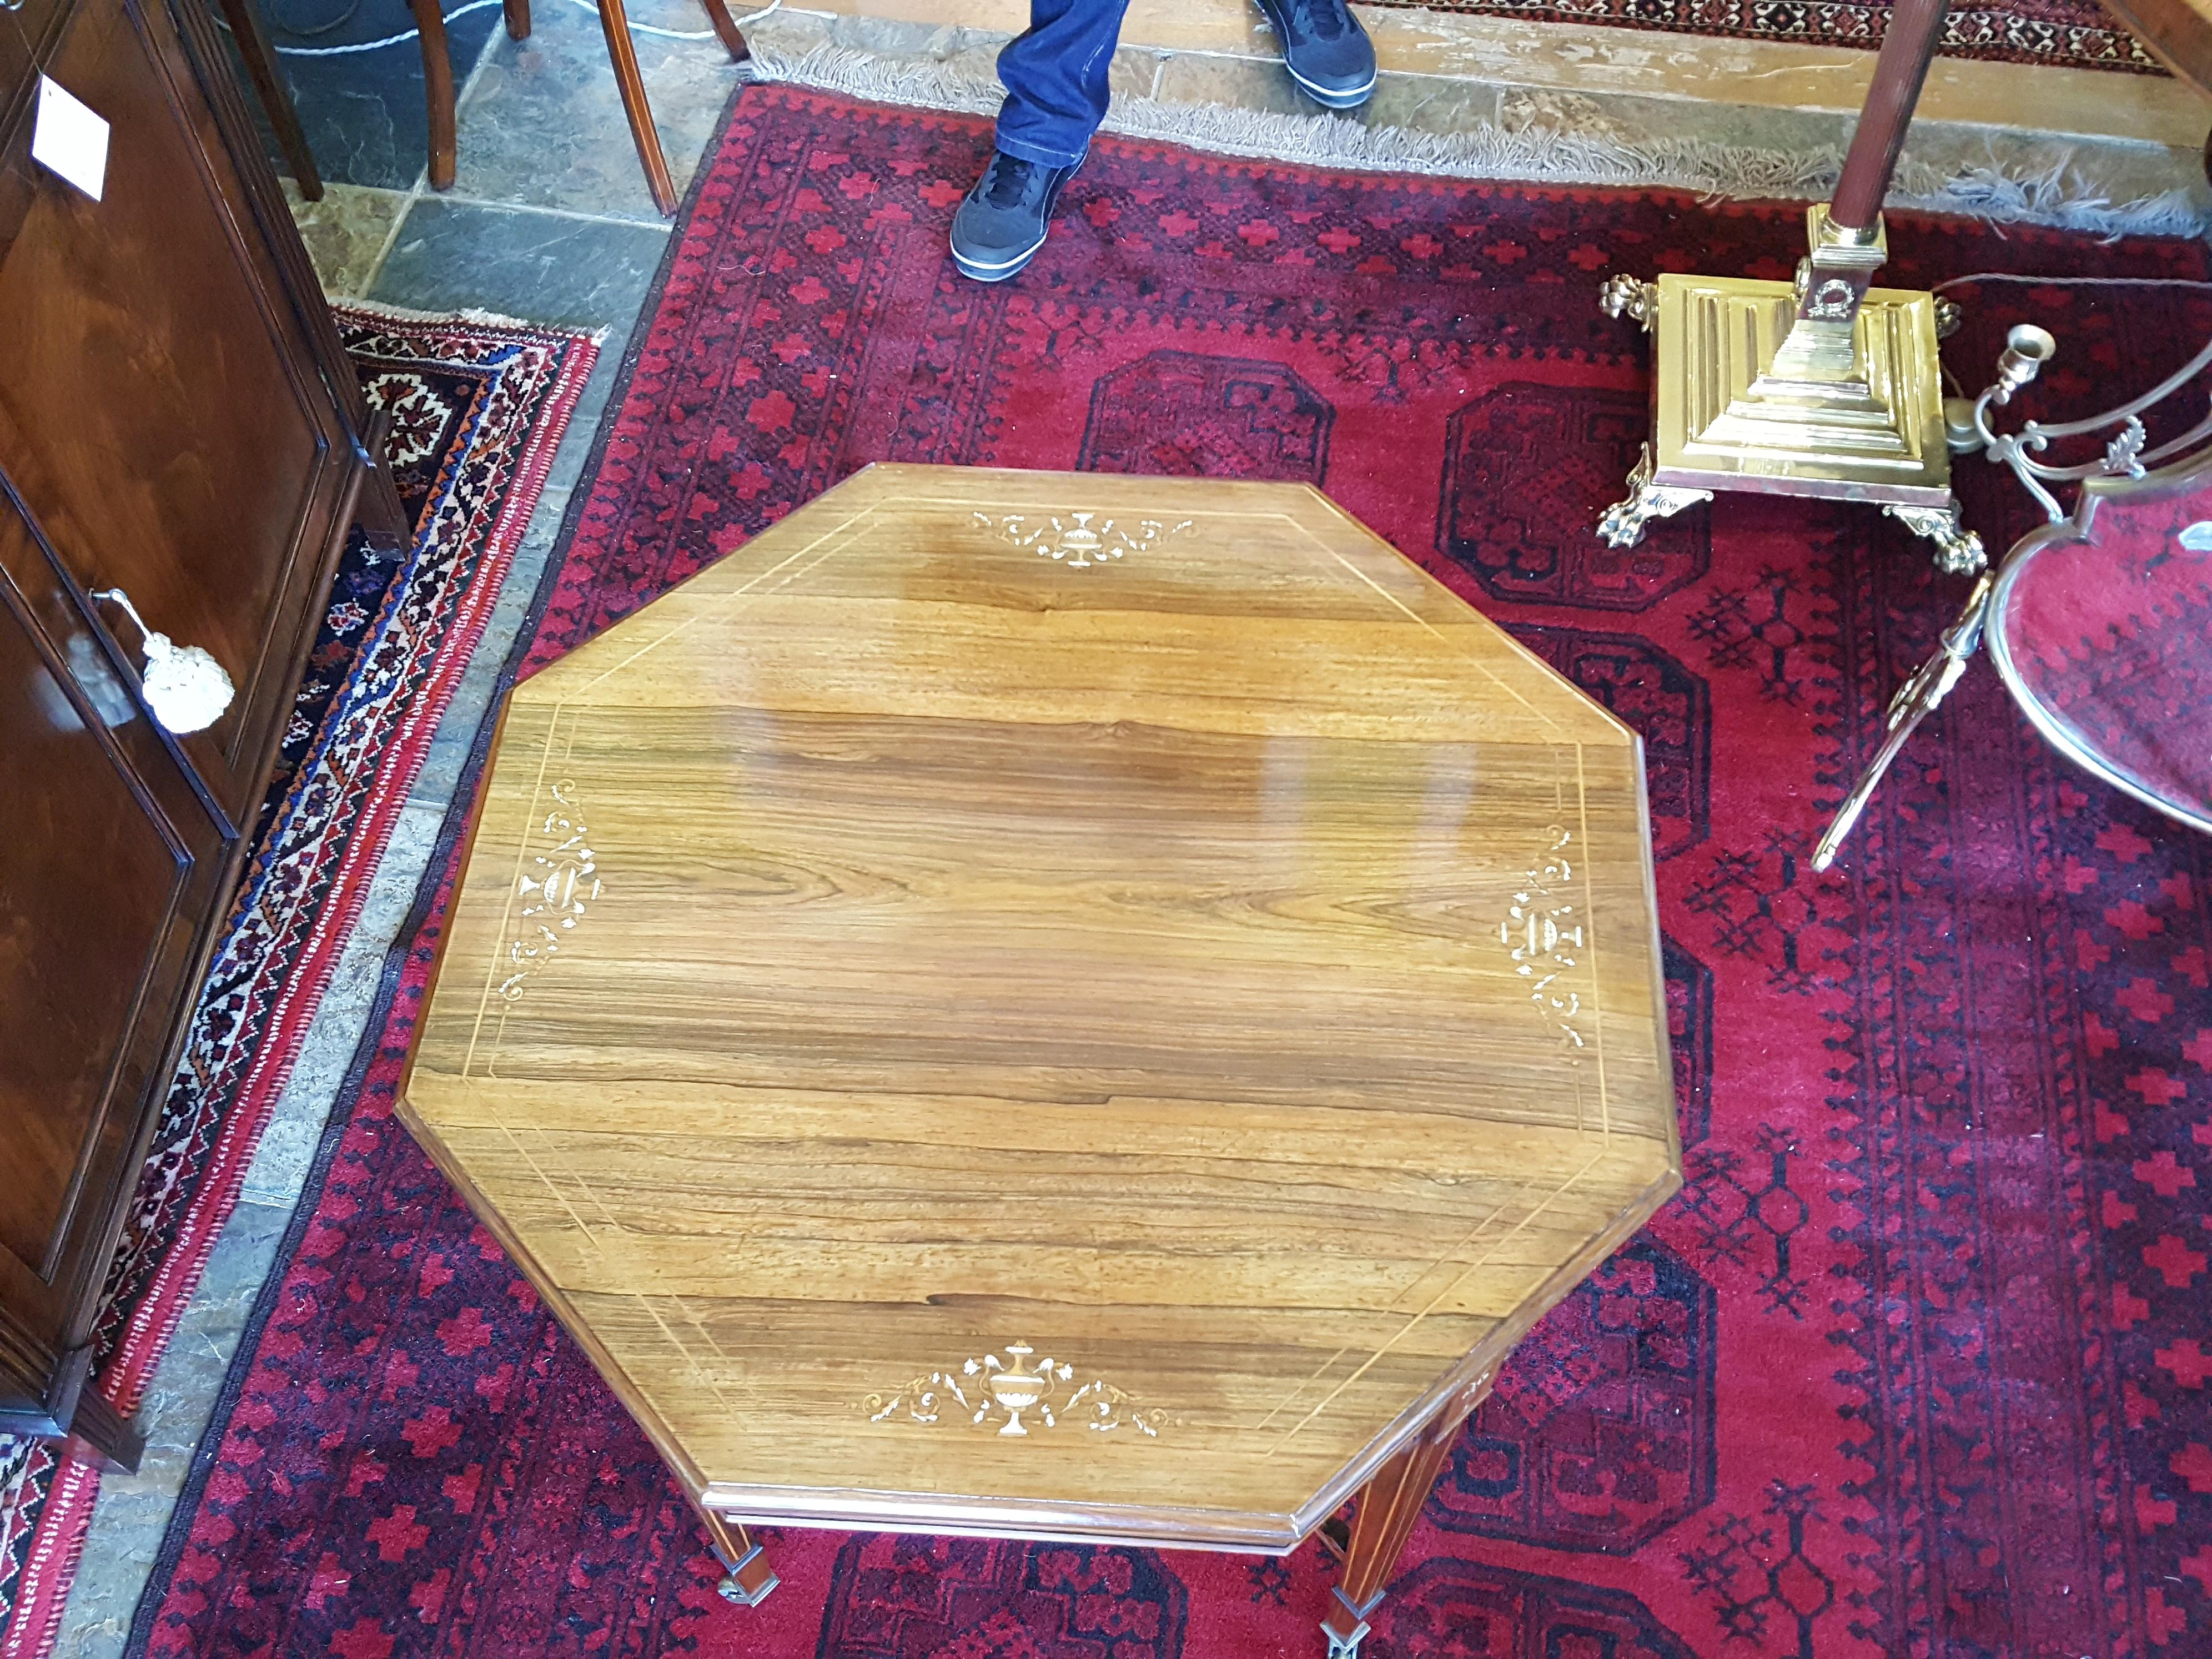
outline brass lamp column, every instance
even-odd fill
[[[1887,253],[1880,210],[1945,19],[1946,0],[1899,0],[1832,201],[1808,210],[1809,250],[1792,283],[1668,274],[1650,283],[1619,275],[1605,281],[1600,302],[1609,315],[1631,315],[1655,336],[1653,433],[1629,479],[1630,494],[1601,516],[1598,534],[1616,548],[1637,544],[1649,523],[1730,489],[1873,502],[1936,544],[1941,569],[1973,574],[1987,562],[1979,538],[1962,529],[1950,482],[1936,339],[1956,324],[1955,308],[1929,293],[1870,287]]]

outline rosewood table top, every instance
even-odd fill
[[[1285,1551],[1418,1437],[1466,1414],[1515,1340],[1679,1186],[1680,1167],[1638,740],[1607,713],[1314,490],[1288,484],[875,465],[515,690],[507,709],[401,1109],[711,1514],[742,1519]]]

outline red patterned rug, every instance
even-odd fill
[[[1366,0],[1366,3],[1445,12],[1793,43],[1825,47],[1879,48],[1892,15],[1889,0]],[[1941,50],[1946,56],[2160,75],[2166,72],[2128,30],[2094,0],[1966,0],[1948,10]]]
[[[1607,270],[1790,271],[1802,210],[1298,171],[1105,140],[1070,188],[1054,240],[1018,282],[987,290],[950,274],[945,228],[989,142],[982,123],[761,88],[745,92],[696,189],[525,659],[548,663],[869,460],[884,459],[1313,481],[1642,730],[1648,744],[1689,1189],[1531,1336],[1459,1443],[1369,1641],[1370,1659],[1741,1659],[2195,1655],[2212,1650],[2212,1344],[2202,1197],[2212,1186],[2212,848],[2073,772],[2034,737],[1980,669],[1918,738],[1838,873],[1815,876],[1807,854],[1847,780],[1881,734],[1885,700],[1957,606],[1922,546],[1869,510],[1740,497],[1663,522],[1635,553],[1607,552],[1589,532],[1645,430],[1644,342],[1593,303]],[[434,948],[442,890],[425,890],[423,926],[388,975],[388,1021],[357,1057],[350,1121],[336,1123],[140,1609],[134,1639],[156,1656],[747,1656],[749,1659],[1316,1659],[1330,1565],[1312,1545],[1281,1559],[785,1530],[770,1540],[783,1586],[757,1612],[723,1604],[703,1535],[642,1436],[392,1115],[392,1090]],[[2078,410],[2154,374],[2212,325],[2206,292],[1971,284],[1954,361],[1978,385],[2008,323],[2032,313],[2063,342],[2033,408]],[[1985,271],[2207,277],[2201,244],[2087,240],[1899,216],[1888,278],[1904,286]],[[2001,547],[2034,520],[2024,495],[1978,461],[1963,477],[1972,519]]]
[[[371,402],[392,416],[389,460],[418,532],[411,549],[387,552],[357,537],[344,550],[257,830],[256,848],[211,967],[105,1294],[95,1386],[125,1411],[135,1410],[202,1272],[353,927],[394,823],[477,642],[544,483],[548,466],[598,353],[591,339],[571,332],[340,307],[337,325]],[[47,1443],[0,1436],[0,1659],[29,1659],[50,1646],[98,1492],[98,1473]]]

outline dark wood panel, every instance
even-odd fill
[[[147,726],[144,714],[77,649],[57,642],[35,620],[40,604],[10,574],[44,574],[46,564],[14,502],[0,494],[0,1168],[9,1175],[9,1200],[0,1207],[0,1285],[16,1336],[58,1359],[83,1340],[84,1285],[112,1247],[111,1213],[143,1121],[165,1080],[179,1002],[221,842],[192,793],[174,786],[158,791],[198,818],[179,826],[138,774],[116,733]],[[0,1403],[19,1404],[39,1389],[0,1379]],[[177,763],[161,745],[131,744],[173,773]]]
[[[35,80],[22,76],[24,68],[41,59],[50,49],[64,12],[64,0],[21,0],[11,8],[0,6],[0,118],[5,118],[16,95],[27,96],[35,88]]]
[[[0,7],[0,88],[8,89],[0,94],[0,121],[5,121],[11,114],[11,106],[18,98],[28,95],[36,81],[27,73],[35,58],[31,35],[18,14]]]
[[[0,1244],[44,1279],[52,1277],[70,1208],[81,1185],[88,1140],[109,1097],[125,1035],[146,985],[143,969],[171,917],[188,863],[147,813],[65,688],[64,673],[43,662],[28,634],[13,617],[0,620],[0,840],[13,854],[0,870],[0,1049],[9,1059],[0,1075],[0,1165],[21,1181],[0,1211]]]
[[[147,715],[137,698],[131,659],[94,615],[84,594],[62,570],[59,560],[48,552],[43,562],[33,556],[7,570],[21,601],[66,666],[81,696],[100,709],[112,711],[107,734],[162,812],[184,831],[196,858],[216,858],[228,827],[214,816],[175,740]],[[24,441],[3,408],[0,408],[0,514],[13,514],[31,523],[6,474],[4,458],[23,452]]]
[[[338,521],[349,511],[351,435],[283,292],[277,264],[230,204],[243,194],[204,104],[188,98],[188,67],[166,9],[108,6],[78,7],[47,66],[55,78],[112,124],[106,191],[97,204],[29,162],[27,117],[0,154],[20,187],[0,190],[0,398],[32,447],[7,458],[11,474],[71,576],[85,586],[124,586],[154,627],[213,652],[240,689],[234,710],[184,748],[234,821],[248,812],[271,739],[285,713],[297,634],[271,634],[271,617],[301,617]],[[136,634],[118,621],[118,635],[136,648]]]

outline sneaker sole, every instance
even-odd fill
[[[1007,260],[995,263],[979,262],[962,254],[956,247],[951,250],[952,259],[960,273],[970,279],[987,283],[1000,282],[1012,278],[1028,264],[1044,245],[1046,238],[1040,238],[1037,242],[1018,255]]]
[[[1370,100],[1376,84],[1376,77],[1372,75],[1366,82],[1356,88],[1342,89],[1323,88],[1302,76],[1285,59],[1285,66],[1298,87],[1310,98],[1327,107],[1336,109],[1356,107]]]

